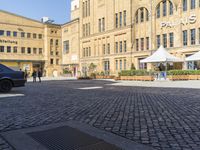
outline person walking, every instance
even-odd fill
[[[41,80],[42,74],[41,70],[38,70],[38,74],[37,72],[38,75],[39,81],[41,84]]]
[[[32,74],[33,80],[33,82],[36,82],[37,72],[34,70]]]

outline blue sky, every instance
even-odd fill
[[[3,10],[7,11],[30,18],[38,20],[40,20],[43,16],[47,16],[56,21],[54,22],[60,24],[65,23],[70,20],[70,1],[72,0],[0,0],[0,9]]]

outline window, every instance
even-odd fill
[[[136,17],[135,22],[138,23],[138,12],[136,12]]]
[[[84,2],[82,3],[83,9],[83,13],[82,11],[83,17],[84,19],[85,15],[85,3]]]
[[[120,72],[122,69],[122,60],[120,60]]]
[[[124,41],[124,52],[127,52],[127,43],[128,42]]]
[[[157,15],[157,18],[160,18],[160,4],[159,4],[156,9],[157,14],[156,12]]]
[[[27,33],[27,38],[31,38],[31,33]]]
[[[57,50],[56,52],[56,56],[59,56],[59,52]]]
[[[101,19],[99,19],[99,32],[101,32]]]
[[[126,59],[124,59],[124,70],[126,70]]]
[[[136,39],[136,51],[139,51],[139,39]]]
[[[90,57],[91,55],[91,47],[89,47],[88,49],[89,53],[88,51]]]
[[[56,65],[59,65],[59,59],[56,59]]]
[[[43,49],[41,48],[39,48],[39,54],[42,54],[43,53]]]
[[[118,53],[118,42],[116,42],[115,45],[115,52]]]
[[[118,60],[115,60],[115,69],[118,70]]]
[[[11,36],[11,31],[7,31],[7,36]]]
[[[196,32],[195,29],[192,29],[190,30],[191,34],[191,45],[195,45],[196,41],[195,43],[196,38],[196,34],[195,36]]]
[[[146,12],[146,21],[149,21],[149,13],[147,9]]]
[[[169,15],[172,15],[173,13],[173,6],[172,2],[170,2],[170,6],[168,7],[170,7],[169,11]]]
[[[140,40],[141,44],[141,49],[143,52],[144,48],[144,38],[141,38],[141,42]]]
[[[7,46],[7,53],[11,53],[11,46]]]
[[[142,7],[140,10],[140,21],[143,22],[144,22],[144,9]]]
[[[33,36],[34,40],[35,39],[37,38],[37,34],[34,33]]]
[[[120,28],[122,25],[122,12],[120,12]]]
[[[27,49],[27,53],[30,54],[31,54],[31,48],[29,46]]]
[[[187,0],[183,0],[183,11],[187,11]]]
[[[126,10],[124,10],[124,26],[126,26],[126,19],[127,13],[126,15]]]
[[[39,39],[42,39],[42,34],[40,34],[38,35]]]
[[[4,30],[0,30],[0,36],[4,36]]]
[[[88,16],[90,16],[90,0],[88,0]]]
[[[50,45],[53,45],[53,39],[50,40]]]
[[[160,46],[160,35],[157,35],[157,48],[161,47]]]
[[[18,52],[18,48],[16,46],[13,48],[13,52],[16,53]]]
[[[120,53],[122,53],[123,49],[122,51],[123,48],[122,41],[120,41]]]
[[[107,54],[110,54],[110,44],[108,42],[107,47]]]
[[[167,0],[163,1],[163,16],[166,16],[167,14],[167,1],[165,1]]]
[[[118,14],[116,12],[115,17],[115,27],[118,28]]]
[[[163,45],[165,49],[167,46],[167,34],[163,34]]]
[[[15,37],[17,37],[17,32],[15,30],[13,33],[14,38]]]
[[[105,31],[105,18],[102,18],[102,31]]]
[[[54,64],[54,60],[52,59],[50,59],[50,64],[53,65]]]
[[[183,46],[187,46],[188,44],[188,39],[187,30],[184,30],[183,33]]]
[[[174,47],[174,34],[172,33],[169,34],[170,38],[170,47]]]
[[[104,56],[106,53],[106,45],[104,43],[102,48],[103,52]]]
[[[37,48],[33,48],[33,54],[37,54]]]
[[[4,46],[0,46],[0,52],[4,52]]]
[[[64,41],[63,43],[64,47],[64,54],[69,53],[69,39],[68,41]]]
[[[190,0],[191,2],[191,9],[195,9],[195,1],[197,0]]]
[[[21,32],[21,37],[24,38],[25,36],[25,32]]]
[[[25,52],[25,47],[22,47],[21,49],[21,53],[24,54]]]
[[[149,50],[149,37],[146,37],[146,49]]]
[[[59,44],[59,40],[56,40],[56,46],[60,45]]]

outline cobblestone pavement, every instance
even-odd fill
[[[139,143],[151,146],[158,150],[200,150],[200,90],[190,89],[185,89],[134,87],[108,86],[112,82],[106,81],[50,81],[46,82],[33,84],[34,83],[28,83],[26,87],[22,88],[14,89],[12,93],[26,94],[24,97],[16,97],[0,99],[0,132],[4,132],[18,129],[45,125],[53,123],[64,122],[70,120],[75,120],[118,135],[132,140]],[[4,140],[0,138],[0,150],[12,149]],[[102,89],[84,90],[79,90],[80,87],[92,87],[95,86],[102,86]]]

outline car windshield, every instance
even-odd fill
[[[12,69],[8,67],[1,64],[0,65],[0,69],[4,70],[13,71]]]

